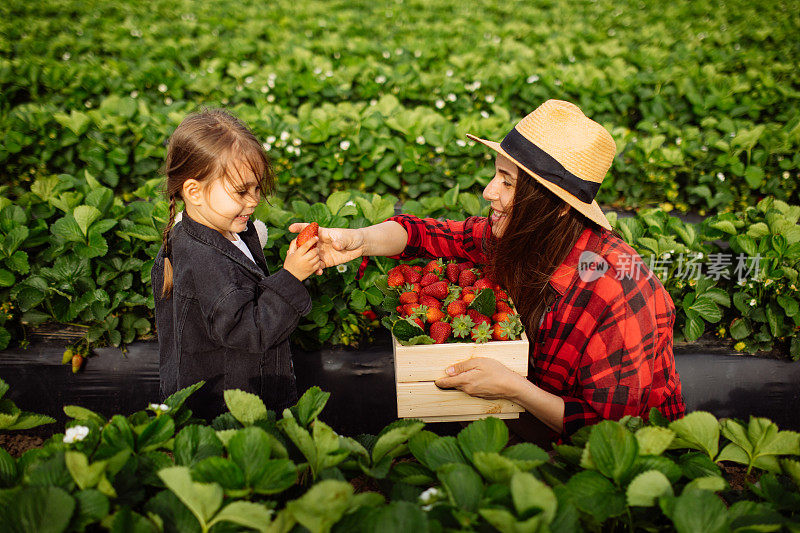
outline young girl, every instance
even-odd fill
[[[195,415],[209,419],[225,411],[223,390],[240,389],[259,395],[270,409],[280,410],[296,402],[296,386],[288,338],[301,317],[311,310],[310,296],[301,282],[321,267],[313,238],[298,248],[292,240],[282,269],[270,275],[256,230],[249,218],[263,195],[274,187],[274,180],[266,154],[257,138],[238,120],[223,110],[207,110],[189,116],[177,127],[169,141],[165,166],[166,192],[170,207],[170,218],[163,235],[163,244],[151,269],[160,356],[160,392],[163,397],[201,380],[207,382],[190,400],[189,405]],[[176,222],[176,200],[184,201],[185,211],[180,221]]]

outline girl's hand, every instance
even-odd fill
[[[473,358],[460,362],[448,368],[445,372],[450,376],[434,381],[439,388],[455,388],[473,396],[489,399],[505,399],[514,400],[520,388],[527,386],[527,379],[516,373],[498,361],[488,358]]]
[[[335,228],[326,228],[320,227],[318,231],[319,243],[317,248],[322,268],[326,268],[350,261],[364,255],[364,238],[362,232],[357,229]],[[295,223],[289,226],[289,231],[293,233],[300,233],[308,224],[304,223]],[[322,274],[320,269],[317,274]]]
[[[295,239],[291,241],[283,267],[301,282],[314,273],[321,269],[322,265],[317,250],[311,248],[316,244],[319,239],[316,237],[310,239],[298,248]]]

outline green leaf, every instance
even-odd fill
[[[655,426],[648,426],[638,430],[635,434],[639,447],[640,454],[645,455],[661,455],[669,446],[675,437],[675,433],[669,429]]]
[[[737,232],[736,228],[732,222],[728,220],[719,220],[709,224],[709,227],[716,229],[735,236]]]
[[[473,454],[472,461],[475,467],[485,479],[491,482],[498,483],[508,483],[512,477],[519,469],[514,461],[497,453],[489,453],[477,451]]]
[[[164,402],[164,403],[170,407],[171,412],[175,412],[182,407],[185,401],[196,391],[205,384],[204,380],[194,384],[183,389],[177,391],[168,397]]]
[[[400,342],[407,342],[412,338],[424,334],[424,330],[417,325],[410,317],[399,319],[392,325],[392,333]]]
[[[292,412],[298,421],[302,426],[307,427],[321,413],[330,397],[330,393],[322,391],[319,387],[315,386],[308,389],[297,402],[296,406],[292,408]]]
[[[265,463],[261,477],[257,480],[253,486],[254,491],[261,494],[274,494],[282,492],[294,485],[297,480],[298,471],[296,466],[290,459],[271,459]]]
[[[261,532],[267,532],[271,531],[270,524],[273,511],[261,504],[253,502],[243,501],[234,501],[222,509],[209,524],[212,525],[223,521],[233,523],[245,527],[255,529]]]
[[[90,524],[98,522],[109,514],[110,508],[109,498],[97,490],[93,489],[77,491],[74,495],[77,502],[77,509],[73,520],[73,524],[76,530],[82,530]]]
[[[176,436],[173,447],[176,465],[191,466],[206,458],[216,456],[221,456],[223,452],[223,445],[213,429],[207,426],[193,425],[184,427]]]
[[[469,305],[467,309],[474,309],[486,316],[490,317],[494,314],[496,307],[496,300],[494,292],[492,289],[484,289],[477,291],[475,297]]]
[[[347,482],[335,480],[323,480],[310,488],[303,496],[286,504],[286,510],[296,521],[309,530],[315,532],[328,532],[335,523],[339,521],[349,506],[353,493],[353,487]]]
[[[392,456],[393,452],[399,449],[407,443],[410,438],[423,429],[425,423],[419,422],[414,422],[410,424],[396,427],[379,436],[372,450],[372,463],[376,464],[387,455]]]
[[[71,214],[67,214],[54,222],[50,228],[52,234],[68,242],[85,242],[85,234],[76,220]]]
[[[459,432],[457,439],[459,446],[467,459],[472,460],[472,456],[476,452],[498,453],[502,451],[509,439],[508,429],[505,423],[501,420],[494,417],[488,417],[473,422]]]
[[[6,427],[7,430],[22,430],[34,428],[42,425],[54,423],[57,421],[56,420],[47,416],[29,412],[21,411],[18,415],[14,423]]]
[[[244,474],[238,466],[231,461],[220,456],[211,456],[199,461],[192,466],[192,476],[194,481],[208,483],[217,483],[228,493],[239,491],[245,489],[245,483]]]
[[[192,481],[189,468],[181,466],[176,466],[159,470],[158,475],[164,483],[192,512],[198,520],[203,528],[207,527],[208,522],[221,506],[223,497],[223,490],[217,483],[199,483]]]
[[[584,512],[592,516],[600,523],[610,518],[624,513],[626,508],[626,496],[621,492],[606,478],[596,471],[586,470],[572,476],[566,485],[566,489],[570,493],[571,499],[575,506]]]
[[[638,447],[637,440],[634,435],[617,422],[606,420],[593,427],[589,437],[589,444],[591,452],[591,457],[598,470],[604,475],[619,483],[632,467],[638,456]]]
[[[14,276],[10,271],[0,268],[0,287],[10,287],[14,285],[16,280]]]
[[[137,450],[140,453],[156,449],[168,440],[173,437],[175,429],[175,424],[171,417],[162,415],[154,418],[145,428],[137,438]]]
[[[71,110],[69,115],[62,113],[57,113],[52,116],[61,126],[69,129],[77,136],[81,136],[86,130],[91,121],[90,117],[85,113],[74,110]]]
[[[748,166],[745,171],[745,180],[751,189],[759,189],[762,184],[764,180],[765,176],[764,170],[760,167]]]
[[[431,337],[427,335],[419,335],[409,339],[408,341],[401,343],[404,345],[409,346],[424,345],[428,345],[435,344],[436,341]]]
[[[476,511],[481,499],[483,492],[483,484],[479,475],[475,470],[467,465],[455,463],[445,465],[437,470],[437,476],[449,495],[451,503],[456,506],[467,511]]]
[[[700,296],[689,308],[695,311],[705,320],[712,323],[718,322],[722,317],[722,313],[719,307],[711,298],[704,296]]]
[[[73,212],[73,216],[84,236],[88,236],[88,229],[94,221],[101,217],[102,213],[95,207],[86,205],[82,205],[75,208]]]
[[[798,301],[791,297],[782,294],[777,296],[777,300],[780,305],[784,310],[788,317],[794,317],[800,314],[800,305],[798,305]]]
[[[468,464],[458,445],[455,437],[449,436],[444,437],[440,437],[428,443],[425,453],[425,464],[432,470],[436,471],[444,465],[452,463]]]
[[[101,461],[95,462],[90,465],[86,456],[81,452],[69,450],[65,452],[65,463],[72,477],[80,489],[87,489],[94,488],[99,482],[106,468],[106,461]]]
[[[650,470],[640,474],[633,479],[629,485],[626,492],[627,500],[629,506],[633,506],[650,507],[654,505],[659,497],[665,495],[673,495],[672,487],[670,482],[664,474],[656,470]]]
[[[427,516],[418,506],[411,502],[405,501],[393,501],[378,510],[372,521],[372,531],[378,532],[393,533],[413,532],[416,533],[428,533],[429,529],[429,524]]]
[[[523,516],[529,515],[533,509],[540,509],[543,514],[545,523],[550,523],[554,519],[558,504],[555,494],[551,488],[531,474],[523,472],[517,472],[511,479],[510,487],[513,503],[518,515]]]
[[[728,485],[724,478],[717,476],[705,476],[696,478],[689,482],[684,488],[684,492],[690,492],[694,490],[700,490],[718,492],[726,490]]]
[[[257,395],[237,389],[224,390],[224,399],[227,406],[232,415],[242,424],[246,426],[254,424],[258,420],[266,419],[268,415],[266,407],[263,402]]]
[[[265,431],[257,427],[247,427],[237,431],[228,443],[229,458],[241,469],[245,476],[245,480],[248,485],[254,485],[262,476],[270,455],[271,442]]]
[[[692,448],[702,450],[712,459],[717,455],[719,443],[719,425],[716,418],[712,414],[702,411],[695,411],[687,415],[683,418],[670,423],[669,427],[678,437]]]
[[[0,505],[0,521],[4,530],[13,533],[26,533],[30,532],[43,533],[59,533],[66,531],[76,506],[75,501],[68,493],[59,487],[51,486],[47,487],[24,487],[14,495],[13,505]]]
[[[743,318],[735,318],[731,323],[729,330],[732,338],[736,340],[741,340],[748,337],[752,334],[752,330],[747,320]]]
[[[727,530],[726,505],[712,492],[699,490],[685,491],[675,501],[670,513],[666,513],[672,520],[678,533],[721,533]]]
[[[0,448],[0,488],[4,488],[12,486],[17,481],[18,471],[16,461],[5,449]]]

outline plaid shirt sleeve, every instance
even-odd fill
[[[484,264],[486,260],[484,249],[484,242],[490,231],[487,217],[470,217],[463,221],[441,220],[430,218],[423,219],[410,215],[397,215],[386,220],[396,222],[403,226],[408,235],[406,247],[401,254],[389,257],[393,259],[405,260],[424,257],[457,259],[465,261],[470,261],[476,264]],[[369,258],[365,257],[362,262],[360,272],[362,273]]]
[[[658,406],[669,419],[676,419],[683,415],[684,408],[676,375],[672,353],[672,329],[675,318],[674,305],[656,280],[615,279],[607,276],[587,285],[579,283],[568,302],[567,314],[576,317],[568,342],[563,345],[560,357],[575,358],[577,367],[574,384],[568,394],[562,396],[565,403],[564,420],[564,434],[569,435],[584,425],[593,424],[605,419],[617,420],[627,415],[647,417],[651,406]]]

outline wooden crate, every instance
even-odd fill
[[[458,390],[439,389],[435,384],[435,380],[446,376],[445,369],[452,364],[475,357],[486,357],[495,359],[522,376],[527,376],[529,343],[523,332],[522,339],[514,341],[492,341],[480,344],[472,343],[456,343],[409,346],[403,346],[393,337],[393,347],[396,382],[398,418],[418,418],[428,422],[470,421],[491,416],[502,418],[517,418],[524,409],[508,400],[488,400],[471,396]]]

